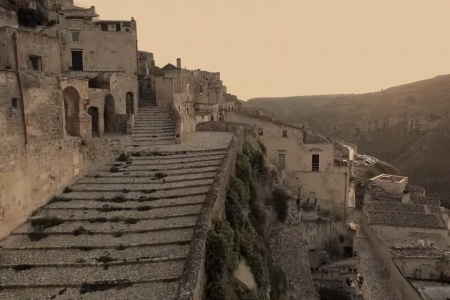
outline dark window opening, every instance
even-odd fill
[[[121,25],[122,24],[118,23],[116,25],[116,31],[121,31]]]
[[[32,70],[38,71],[42,71],[42,60],[41,56],[36,56],[30,55],[29,58],[29,69]]]
[[[108,31],[108,24],[104,24],[106,23],[102,24],[101,23],[101,27],[102,31]]]
[[[287,137],[287,130],[283,130],[282,133],[282,137]]]
[[[279,153],[278,156],[278,167],[282,169],[285,168],[286,165],[285,160],[285,153]]]
[[[12,108],[17,109],[19,106],[19,100],[18,98],[14,98],[12,99],[11,100]]]
[[[75,71],[83,71],[83,52],[81,51],[71,51],[72,55],[72,70]]]
[[[319,171],[319,166],[320,162],[319,159],[319,155],[317,154],[313,154],[312,157],[312,171]]]
[[[71,33],[73,43],[74,42],[80,42],[80,32],[78,31],[72,31]]]
[[[263,129],[261,128],[259,128],[259,135],[262,136],[263,134]]]

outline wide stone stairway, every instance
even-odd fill
[[[150,150],[139,152],[129,152],[127,156],[123,154],[116,161],[81,179],[31,217],[28,222],[17,230],[1,244],[0,255],[0,300],[19,299],[175,299],[197,218],[208,191],[225,153],[224,149],[209,150],[161,151]]]
[[[136,146],[151,146],[175,144],[175,122],[170,112],[169,107],[157,107],[156,102],[155,95],[151,93],[150,88],[143,89],[139,103],[139,108],[135,118],[135,122],[132,137],[131,145]]]

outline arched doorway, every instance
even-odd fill
[[[77,90],[73,87],[69,86],[63,90],[64,103],[65,121],[65,127],[66,133],[70,136],[80,136],[80,127],[79,110],[79,106],[80,96]]]
[[[112,132],[114,132],[115,128],[115,109],[114,98],[109,94],[105,97],[104,114],[104,129],[105,133]]]
[[[99,137],[100,135],[99,128],[99,111],[97,107],[89,107],[88,112],[88,113],[92,118],[91,123],[92,121],[92,136],[95,137]]]
[[[134,97],[133,93],[129,92],[127,92],[126,95],[126,114],[130,114],[134,113]]]

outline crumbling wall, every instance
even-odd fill
[[[26,147],[12,147],[0,148],[0,239],[6,237],[16,228],[27,219],[31,212],[44,205],[54,196],[76,180],[114,158],[116,154],[125,147],[119,140],[97,139],[82,140],[78,138],[69,139],[33,144]]]
[[[0,7],[0,27],[7,26],[14,27],[18,27],[18,22],[17,15],[15,11],[8,10],[4,8]]]

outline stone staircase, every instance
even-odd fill
[[[96,172],[79,180],[31,217],[26,223],[0,244],[0,300],[21,299],[153,299],[158,300],[175,299],[197,218],[206,196],[225,154],[225,149],[209,150],[158,152],[152,151],[127,153],[131,156],[122,155],[114,162],[101,168]]]
[[[169,107],[157,107],[155,97],[149,89],[143,89],[137,114],[135,118],[135,122],[132,137],[131,145],[136,146],[154,146],[175,144],[175,122],[171,114]]]

